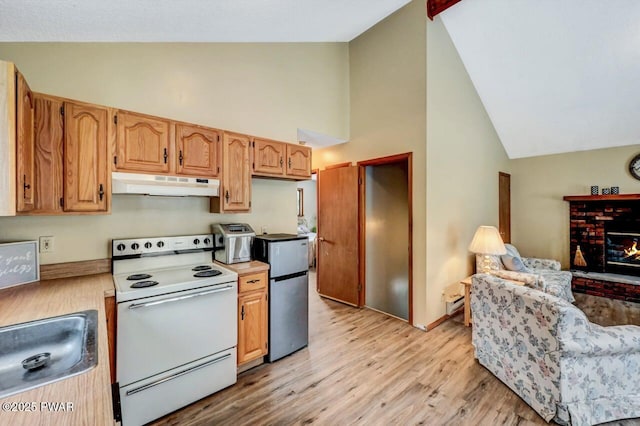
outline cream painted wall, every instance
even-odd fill
[[[252,213],[244,214],[209,214],[209,198],[199,197],[153,197],[133,195],[116,195],[113,199],[111,215],[88,216],[62,216],[0,217],[0,241],[12,241],[36,239],[40,236],[55,236],[55,253],[42,253],[41,264],[56,263],[107,258],[111,256],[110,248],[111,238],[128,238],[179,235],[185,235],[210,232],[210,224],[220,222],[234,222],[249,223],[258,234],[262,226],[266,226],[269,232],[281,232],[296,233],[296,183],[284,181],[253,179]]]
[[[509,171],[509,161],[487,114],[447,32],[440,19],[436,17],[435,21],[427,21],[427,134],[426,221],[427,225],[426,272],[426,320],[429,324],[445,314],[445,306],[442,296],[444,288],[473,273],[472,257],[467,248],[478,225],[498,225],[498,171]]]
[[[425,309],[425,257],[425,203],[426,195],[424,189],[426,161],[426,130],[425,126],[426,106],[426,31],[424,1],[416,0],[394,13],[354,40],[349,43],[351,136],[348,143],[314,152],[313,168],[321,168],[327,165],[349,161],[353,162],[413,151],[413,226],[414,258],[413,269],[414,323],[424,324],[427,317]]]
[[[346,138],[348,134],[349,106],[348,44],[344,43],[199,43],[189,44],[173,43],[0,43],[0,59],[15,62],[34,91],[231,130],[292,142],[297,142],[297,127]]]
[[[295,141],[297,126],[343,137],[349,134],[349,78],[348,45],[343,43],[267,44],[68,44],[0,43],[0,58],[15,62],[35,91],[116,107],[287,141]],[[208,201],[197,198],[154,198],[135,196],[115,196],[112,205],[112,216],[30,217],[0,218],[0,241],[36,238],[43,235],[54,235],[56,252],[42,255],[43,264],[103,258],[108,257],[109,239],[208,232],[211,223],[225,221],[248,222],[259,231],[263,224],[272,232],[296,232],[296,182],[254,180],[252,214],[216,215],[208,213]]]
[[[511,194],[512,198],[512,241],[524,256],[535,257],[553,258],[561,261],[564,269],[570,267],[569,250],[569,203],[562,200],[564,195],[589,195],[591,185],[598,185],[600,189],[604,187],[619,186],[621,193],[640,193],[640,181],[634,179],[628,172],[629,161],[640,152],[640,146],[632,146],[579,152],[512,160]]]

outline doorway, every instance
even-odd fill
[[[412,323],[412,215],[411,192],[411,153],[359,162],[361,186],[360,190],[361,272],[364,285],[364,306]]]
[[[317,170],[314,170],[310,180],[300,181],[297,184],[297,208],[298,224],[297,231],[298,235],[306,235],[309,240],[309,269],[315,269],[316,263],[316,251],[317,219]]]
[[[511,230],[510,191],[510,174],[499,172],[499,232],[504,243],[511,243]]]
[[[320,296],[358,307],[367,307],[406,321],[413,326],[412,235],[412,153],[408,153],[359,162],[354,166],[349,163],[336,164],[319,171],[318,177],[317,252],[317,290]]]

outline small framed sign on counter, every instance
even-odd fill
[[[38,254],[39,252],[38,241],[24,241],[22,242],[0,243],[0,289],[26,283],[37,281],[39,280],[39,259]]]

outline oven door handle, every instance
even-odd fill
[[[141,303],[137,304],[131,304],[128,309],[135,309],[147,307],[154,306],[166,303],[175,302],[197,297],[211,294],[230,290],[234,288],[234,287],[230,285],[224,287],[197,293],[193,293],[186,295],[150,302]]]
[[[150,388],[161,384],[177,378],[200,369],[229,358],[232,354],[228,353],[222,356],[206,362],[181,371],[171,375],[158,380],[136,388],[127,391],[126,393],[127,397],[136,393],[141,392]]]

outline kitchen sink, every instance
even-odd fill
[[[97,365],[97,310],[88,310],[80,312],[13,325],[0,328],[0,398],[28,390],[83,373]]]

